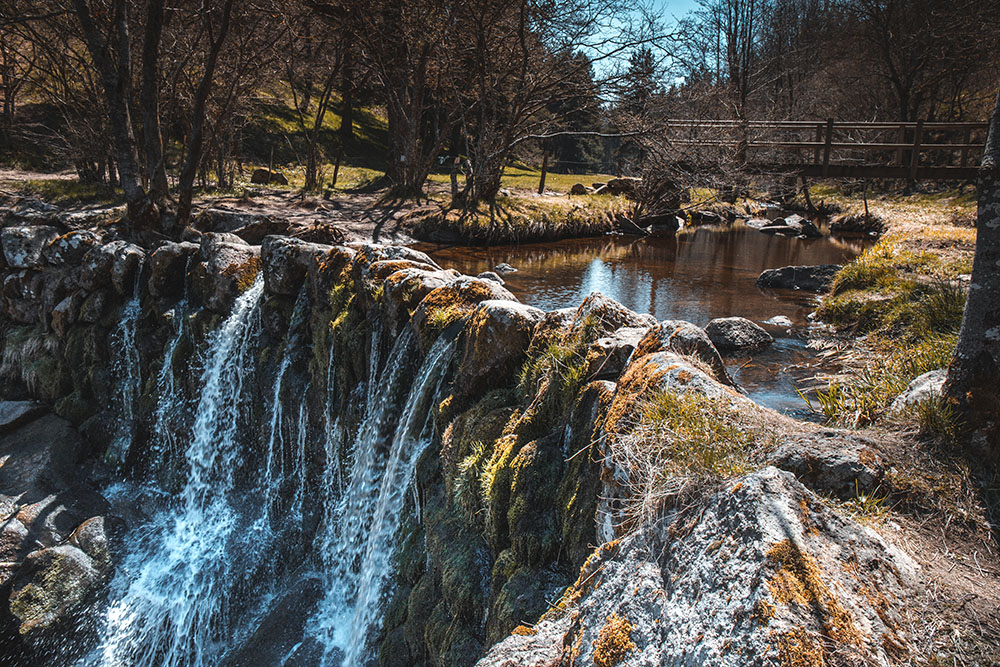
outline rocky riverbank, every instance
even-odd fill
[[[950,608],[929,584],[945,568],[921,557],[923,533],[903,524],[880,535],[854,507],[859,498],[907,497],[918,508],[891,441],[799,423],[753,404],[729,379],[711,335],[688,322],[652,320],[596,293],[575,308],[546,312],[523,305],[497,281],[460,275],[409,248],[341,242],[320,230],[278,230],[242,220],[227,232],[189,232],[186,242],[130,239],[114,224],[76,230],[52,220],[7,220],[0,234],[3,252],[2,382],[7,403],[2,449],[7,578],[2,591],[6,658],[15,664],[85,654],[94,647],[131,662],[157,653],[183,665],[201,638],[210,664],[334,664],[357,657],[384,665],[905,664],[943,651],[934,625]],[[194,619],[160,609],[139,583],[148,575],[162,598],[193,584],[176,564],[191,560],[204,555]],[[108,491],[114,479],[139,492],[117,496]],[[164,601],[173,610],[193,603],[189,596]],[[191,538],[174,562],[162,554]]]

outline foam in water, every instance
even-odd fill
[[[185,486],[176,501],[155,515],[140,535],[131,535],[132,552],[126,557],[113,584],[98,653],[86,661],[109,665],[133,665],[196,666],[214,664],[214,657],[230,639],[229,606],[241,604],[236,598],[246,565],[237,549],[230,548],[242,524],[239,508],[234,507],[235,472],[240,451],[238,436],[246,383],[253,369],[263,282],[260,277],[237,300],[230,316],[212,336],[201,376],[201,394],[185,458],[187,476]]]
[[[396,342],[382,375],[354,444],[350,479],[339,503],[324,528],[322,552],[326,592],[307,632],[323,645],[325,663],[342,656],[342,665],[364,665],[371,647],[369,643],[379,632],[382,611],[391,578],[396,537],[406,492],[410,488],[416,461],[432,438],[432,406],[454,352],[454,339],[442,335],[432,347],[410,387],[403,409],[399,412],[393,399],[405,377],[403,370],[413,351],[413,335],[407,330]]]

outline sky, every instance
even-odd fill
[[[691,10],[697,7],[697,0],[653,0],[653,6],[667,16],[674,16],[679,18],[686,14]]]

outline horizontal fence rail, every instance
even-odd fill
[[[988,124],[984,122],[840,122],[829,119],[825,121],[753,121],[676,119],[666,122],[668,144],[680,147],[731,148],[736,150],[738,158],[751,171],[791,171],[810,177],[896,178],[912,180],[972,180],[976,177],[978,157],[984,148]]]

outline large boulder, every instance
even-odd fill
[[[175,298],[183,296],[187,272],[190,263],[200,250],[200,245],[192,242],[181,242],[179,243],[165,243],[155,250],[150,257],[150,276],[148,289],[152,296],[162,298]]]
[[[276,236],[267,236],[261,246],[260,256],[266,292],[271,294],[294,295],[299,291],[311,265],[315,264],[317,258],[329,255],[332,247],[302,241],[288,237]]]
[[[755,323],[747,319],[739,317],[713,319],[705,328],[705,332],[717,349],[721,352],[753,352],[765,349],[773,343],[773,337],[765,330]]]
[[[192,290],[206,307],[217,313],[224,314],[228,313],[238,295],[250,287],[260,270],[261,264],[259,246],[250,246],[237,237],[220,234],[206,234],[202,236],[199,256],[202,261],[190,272]]]
[[[639,187],[642,183],[642,179],[635,177],[620,177],[611,179],[605,184],[604,192],[611,195],[625,195],[630,197],[634,196]]]
[[[59,231],[56,227],[45,225],[8,226],[0,230],[0,243],[6,263],[9,267],[18,269],[39,268],[43,263],[43,252],[50,243],[59,236]]]
[[[479,279],[467,276],[463,276],[431,291],[421,300],[410,321],[423,345],[433,339],[436,333],[462,318],[472,313],[481,302],[495,300],[517,302],[516,297],[502,286],[493,281]]]
[[[281,172],[273,172],[263,168],[258,168],[253,170],[251,177],[251,184],[271,184],[288,185],[288,180]]]
[[[631,327],[635,328],[648,327],[656,324],[656,320],[650,315],[645,314],[641,315],[634,312],[613,299],[596,291],[588,295],[576,310],[570,328],[570,333],[581,336],[589,342],[599,337],[610,334],[624,327]]]
[[[544,311],[511,300],[489,300],[479,303],[466,325],[463,351],[455,384],[457,392],[466,397],[479,394],[488,389],[511,383],[522,363],[536,325],[544,316]]]
[[[135,285],[145,259],[145,251],[136,245],[120,239],[106,244],[92,247],[84,254],[81,269],[80,284],[85,290],[92,291],[110,285],[119,295],[132,295],[135,290]]]
[[[771,289],[785,289],[818,292],[826,290],[836,274],[843,267],[833,264],[826,265],[802,266],[789,266],[766,270],[760,274],[756,282],[758,288]]]
[[[907,653],[908,636],[903,630],[905,606],[919,585],[919,569],[907,556],[868,529],[839,515],[787,473],[769,467],[732,480],[690,512],[678,512],[652,527],[644,527],[630,537],[601,546],[584,566],[576,583],[540,622],[508,637],[490,650],[477,667],[558,665],[570,656],[580,664],[619,665],[708,665],[841,664],[837,655],[864,655],[876,664],[895,664],[895,656]]]

